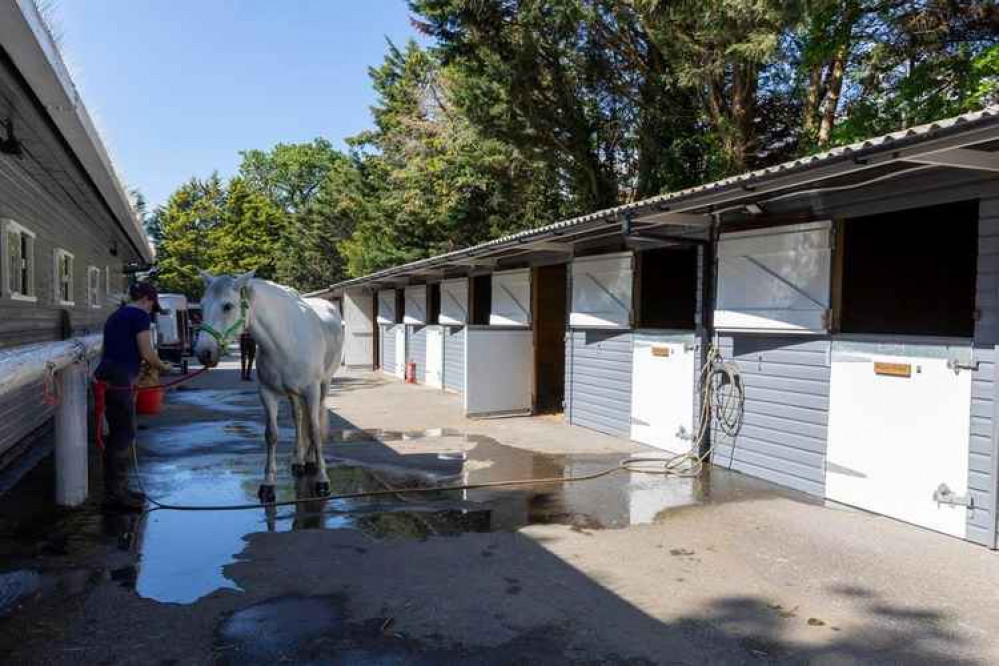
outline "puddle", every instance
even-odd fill
[[[240,591],[223,571],[240,557],[249,534],[307,529],[357,529],[373,539],[422,539],[473,532],[508,531],[535,524],[563,524],[582,531],[619,528],[671,519],[682,507],[774,496],[773,485],[714,468],[700,477],[687,479],[622,471],[590,481],[539,486],[388,495],[384,497],[318,501],[266,510],[228,511],[154,511],[139,522],[134,516],[103,516],[95,506],[81,511],[34,515],[8,534],[0,522],[0,537],[13,536],[14,547],[0,546],[0,555],[17,554],[23,562],[37,556],[76,559],[117,546],[126,546],[138,559],[112,568],[108,578],[146,598],[165,603],[189,604],[217,591]],[[332,494],[591,474],[620,462],[617,455],[546,455],[506,446],[489,438],[446,429],[406,432],[350,429],[333,431],[326,447]],[[148,493],[166,503],[189,505],[255,504],[265,461],[256,396],[230,392],[228,406],[234,410],[241,400],[253,399],[255,407],[241,407],[240,419],[199,419],[200,412],[181,411],[148,420],[152,426],[140,436],[143,485]],[[290,473],[293,431],[286,412],[281,416],[277,500],[312,497],[314,479],[295,479]],[[0,582],[0,600],[30,597],[28,579],[11,578],[6,587]],[[200,390],[173,402],[218,406],[222,391]]]
[[[673,510],[702,503],[743,500],[772,493],[771,486],[716,469],[712,475],[694,479],[670,478],[623,471],[594,480],[515,489],[498,488],[394,495],[377,498],[319,501],[268,510],[225,512],[156,511],[147,518],[138,539],[140,562],[133,586],[141,596],[167,603],[191,603],[218,590],[239,589],[224,573],[225,566],[238,560],[248,534],[306,529],[356,529],[375,539],[422,539],[473,532],[510,531],[534,524],[564,524],[581,531],[619,528],[667,519]],[[585,475],[615,465],[620,456],[595,455],[587,456],[546,455],[505,446],[491,439],[454,430],[438,429],[415,432],[343,430],[333,432],[326,450],[333,495],[390,489],[481,483],[513,479]],[[167,503],[195,505],[254,504],[264,462],[259,427],[235,422],[224,425],[196,424],[159,429],[144,445],[152,455],[144,458],[143,475],[148,492]],[[290,432],[279,449],[277,500],[312,497],[312,479],[290,476]],[[184,449],[178,442],[199,440],[207,432],[229,437],[216,442],[217,454],[204,447]]]

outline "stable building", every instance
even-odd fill
[[[460,365],[462,400],[467,414],[563,411],[568,422],[673,451],[688,450],[700,425],[700,374],[709,349],[715,349],[736,373],[741,403],[737,428],[710,427],[706,443],[713,463],[835,502],[863,509],[995,548],[998,485],[996,346],[999,342],[999,108],[989,108],[727,179],[568,220],[331,286],[327,293],[336,296],[357,288],[373,295],[394,294],[391,326],[403,326],[412,287],[414,314],[430,289],[439,289],[440,312],[411,325],[442,326],[442,357],[431,356],[415,331],[401,341],[414,349],[395,356],[425,366],[422,382],[435,375],[431,363],[447,368],[449,338]],[[449,306],[451,289],[462,307]]]
[[[54,43],[34,3],[0,0],[0,257],[0,354],[21,350],[25,347],[100,332],[107,317],[120,302],[126,289],[125,269],[145,267],[153,259],[149,242]],[[15,476],[50,449],[53,408],[45,403],[41,381],[0,394],[0,467]]]

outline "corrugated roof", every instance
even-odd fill
[[[526,230],[463,249],[393,267],[364,276],[340,282],[316,293],[323,293],[349,286],[367,283],[448,262],[449,259],[473,256],[507,245],[514,246],[525,241],[551,235],[592,222],[616,218],[625,213],[660,206],[701,195],[717,193],[738,186],[743,188],[781,177],[849,160],[855,162],[874,155],[913,146],[942,136],[955,134],[999,123],[999,104],[981,110],[893,132],[790,161],[708,183],[564,220],[545,226]]]

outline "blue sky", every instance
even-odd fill
[[[129,186],[139,187],[153,206],[163,203],[175,187],[192,176],[205,177],[214,170],[230,176],[238,166],[240,150],[271,147],[274,143],[305,141],[322,135],[342,147],[342,139],[370,126],[369,107],[374,100],[366,69],[382,61],[387,37],[399,44],[417,36],[403,0],[56,0],[54,23],[64,55],[87,105]]]

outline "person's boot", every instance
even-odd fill
[[[142,493],[128,489],[129,458],[126,450],[123,455],[106,450],[104,458],[104,505],[107,509],[129,511],[141,511],[145,506],[146,496]]]

